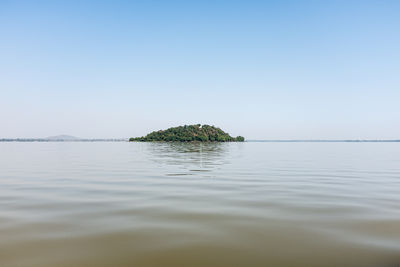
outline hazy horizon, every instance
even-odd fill
[[[247,1],[187,2],[177,1],[155,2],[121,1],[59,1],[55,2],[3,1],[0,5],[0,70],[2,74],[0,81],[0,138],[40,138],[63,134],[86,138],[124,138],[144,135],[152,131],[187,124],[208,124],[217,126],[234,136],[240,135],[252,139],[400,139],[400,111],[398,105],[400,97],[400,16],[400,2],[396,1]]]

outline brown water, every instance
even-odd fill
[[[254,142],[219,144],[107,143],[61,142],[57,143],[0,143],[0,266],[247,266],[398,266],[400,262],[400,143],[258,143]]]

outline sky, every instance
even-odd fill
[[[196,1],[18,1],[0,0],[0,138],[37,138],[63,134],[86,138],[121,138],[144,135],[151,131],[180,125],[197,123],[215,125],[235,136],[240,134],[248,139],[400,139],[400,1],[238,1],[234,0]]]

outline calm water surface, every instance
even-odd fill
[[[259,143],[255,142],[220,144],[106,143],[56,142],[52,143],[0,143],[0,266],[308,266],[398,266],[400,262],[400,143]]]

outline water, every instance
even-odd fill
[[[255,142],[220,144],[190,144],[103,142],[83,143],[77,142],[43,143],[0,143],[0,266],[227,266],[398,266],[400,262],[400,143],[259,143]]]

